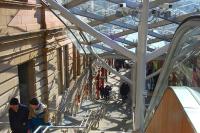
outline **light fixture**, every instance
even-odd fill
[[[164,3],[164,4],[151,10],[149,13],[149,15],[148,22],[152,22],[153,20],[157,20],[158,17],[163,17],[167,18],[171,17],[171,12],[172,11],[168,10],[172,8],[172,5],[168,3]],[[120,3],[115,15],[118,17],[124,17],[130,15],[131,15],[131,16],[135,22],[139,22],[140,20],[140,11],[139,7],[138,9],[131,9],[127,7],[126,3]]]

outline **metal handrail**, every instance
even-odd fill
[[[102,117],[103,119],[103,117],[105,114],[105,107],[104,109],[103,105],[101,105],[98,110],[94,111],[92,111],[89,119],[90,121],[87,122],[87,127],[84,129],[84,133],[88,133],[92,127],[93,128],[97,126],[95,125],[100,124],[97,122],[99,122]]]
[[[88,116],[87,119],[82,120],[81,124],[78,126],[51,126],[53,125],[49,126],[40,126],[32,133],[37,133],[38,131],[43,130],[42,133],[46,133],[49,129],[64,129],[62,128],[67,129],[80,129],[80,131],[83,130],[81,131],[85,133],[89,132],[89,131],[92,127],[96,126],[96,125],[99,121],[102,116],[104,115],[104,111],[105,111],[104,107],[101,105],[99,109],[100,110],[93,111],[89,111],[89,114],[85,116]]]
[[[38,133],[38,131],[41,131],[39,130],[44,129],[42,132],[42,133],[46,133],[49,129],[83,129],[86,127],[82,126],[40,126],[32,133]]]
[[[6,126],[11,124],[9,123],[11,122],[0,122],[0,125],[6,125]]]
[[[43,130],[42,133],[46,133],[49,129],[64,129],[62,128],[67,129],[86,129],[88,126],[89,121],[94,111],[90,111],[89,113],[89,117],[88,115],[87,119],[85,119],[81,122],[80,126],[51,126],[53,125],[47,126],[43,126],[43,125],[38,127],[33,133],[38,133],[38,131]],[[82,124],[85,123],[84,125]]]

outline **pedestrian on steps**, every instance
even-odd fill
[[[108,85],[107,84],[104,90],[105,99],[108,100],[109,100],[110,95],[112,88]]]
[[[105,89],[103,85],[101,85],[100,88],[100,94],[102,99],[103,99],[105,94],[103,93],[105,93]]]

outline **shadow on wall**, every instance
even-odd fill
[[[8,129],[6,129],[10,127],[8,121],[9,123],[8,114],[9,104],[8,104],[11,98],[16,97],[17,97],[19,93],[19,89],[17,88],[18,89],[13,89],[10,96],[8,98],[7,102],[1,106],[0,111],[1,111],[0,114],[1,114],[0,117],[0,132],[3,133],[8,133]]]

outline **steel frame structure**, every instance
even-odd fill
[[[144,130],[144,103],[143,94],[145,87],[145,80],[150,78],[160,73],[161,69],[151,74],[146,77],[145,71],[146,69],[146,63],[159,57],[167,53],[168,49],[170,45],[166,45],[157,49],[153,49],[148,47],[149,44],[159,42],[161,41],[170,42],[172,41],[173,34],[162,35],[153,31],[148,29],[153,29],[159,27],[171,24],[180,24],[181,21],[189,16],[199,13],[200,12],[194,12],[182,15],[177,16],[176,18],[172,17],[167,17],[159,16],[159,21],[152,23],[148,24],[148,16],[151,8],[155,8],[164,3],[172,3],[180,0],[158,0],[151,2],[148,0],[144,0],[140,3],[127,0],[127,7],[135,10],[139,10],[140,14],[139,25],[137,26],[116,20],[125,17],[131,14],[127,14],[118,18],[114,13],[108,16],[103,16],[83,10],[76,8],[78,6],[82,4],[91,1],[89,0],[72,0],[68,3],[64,3],[63,6],[58,4],[55,0],[43,0],[42,1],[46,2],[49,7],[54,10],[57,10],[61,13],[56,17],[62,16],[73,24],[69,28],[76,30],[80,30],[88,33],[96,39],[87,42],[83,41],[79,41],[83,45],[91,45],[87,47],[94,57],[95,57],[100,61],[95,63],[112,72],[123,79],[131,84],[135,83],[137,85],[132,85],[135,92],[136,101],[132,101],[136,104],[135,116],[134,121],[135,119],[134,126],[135,130]],[[114,57],[125,58],[133,61],[134,65],[132,68],[132,73],[135,77],[132,79],[128,79],[115,71],[104,62],[101,58],[112,58]],[[102,25],[106,23],[120,27],[126,30],[113,34],[106,34],[102,33],[95,28],[95,26]],[[139,34],[138,38],[138,42],[133,42],[123,38],[120,38],[130,34],[137,33]],[[84,17],[89,19],[93,19],[93,21],[86,23],[78,18],[76,15]],[[104,0],[112,3],[119,4],[124,2],[124,0]],[[94,51],[92,47],[106,51],[104,54],[99,54]],[[136,48],[136,53],[130,51],[131,48]],[[99,44],[97,44],[101,42],[110,47],[108,47]],[[125,47],[121,46],[118,42],[120,42],[126,45]],[[148,35],[155,38],[147,39]],[[149,49],[150,53],[146,53]],[[120,54],[119,56],[116,54]]]

